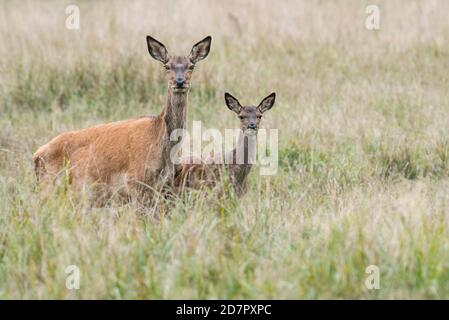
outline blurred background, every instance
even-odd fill
[[[449,2],[443,0],[379,1],[95,1],[0,1],[0,298],[388,298],[449,298],[448,180],[449,160]],[[162,223],[150,223],[131,206],[89,211],[66,191],[46,195],[35,193],[31,154],[40,146],[61,132],[142,115],[160,113],[165,103],[167,86],[163,67],[149,56],[145,39],[149,34],[165,44],[171,54],[188,54],[193,44],[210,34],[213,39],[210,55],[195,68],[189,100],[188,127],[194,119],[203,121],[203,127],[223,129],[238,127],[236,116],[225,107],[223,93],[228,90],[244,104],[256,104],[273,90],[278,94],[275,106],[263,119],[263,127],[279,129],[280,158],[278,175],[264,179],[253,171],[249,193],[241,200],[217,201],[212,195],[193,193],[187,201],[177,201],[171,218]],[[82,271],[81,291],[69,291],[64,287],[65,265],[78,264]],[[370,291],[364,286],[365,268],[373,263],[381,269],[381,290]],[[380,30],[366,29],[366,7],[375,3],[380,9]],[[66,29],[68,4],[78,4],[80,11],[80,30]]]

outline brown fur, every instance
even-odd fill
[[[158,189],[173,181],[174,168],[169,156],[171,148],[179,141],[169,141],[170,134],[173,130],[185,127],[186,120],[187,97],[190,86],[190,80],[194,64],[207,56],[210,46],[210,37],[205,38],[194,46],[189,57],[169,57],[165,47],[159,42],[147,36],[148,47],[151,55],[156,59],[164,63],[167,73],[169,87],[166,107],[159,116],[138,118],[105,124],[81,130],[65,132],[59,135],[46,144],[40,147],[33,156],[37,180],[41,181],[50,177],[56,178],[66,164],[69,171],[69,180],[71,184],[78,186],[87,184],[94,187],[94,197],[97,205],[101,205],[107,193],[115,191],[113,187],[118,187],[122,193],[128,197],[141,199],[143,194],[151,195],[150,189]],[[181,79],[181,84],[175,83],[176,78]]]

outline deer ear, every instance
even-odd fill
[[[230,94],[226,92],[224,98],[225,96],[225,102],[228,108],[238,114],[240,113],[242,107],[238,100]]]
[[[157,60],[163,63],[167,63],[169,59],[169,56],[167,51],[164,45],[155,39],[150,36],[147,36],[146,38],[149,52],[152,57]]]
[[[264,98],[261,102],[258,107],[261,113],[263,113],[271,109],[274,104],[276,96],[277,95],[273,92],[268,96]]]
[[[211,36],[208,36],[202,40],[194,45],[191,50],[189,57],[190,59],[194,64],[201,60],[202,60],[208,56],[210,50],[211,42],[212,39]]]

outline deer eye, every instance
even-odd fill
[[[195,66],[193,65],[192,65],[188,67],[189,70],[193,70]]]
[[[258,115],[257,118],[260,119],[263,117],[260,115]]]
[[[168,65],[164,65],[165,69],[168,70],[170,69],[170,66]]]
[[[239,116],[240,120],[246,119],[244,118],[246,117],[239,115]]]

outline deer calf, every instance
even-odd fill
[[[238,100],[229,93],[225,93],[225,101],[228,108],[237,114],[240,120],[240,134],[238,139],[236,148],[225,154],[225,158],[230,158],[229,164],[224,165],[212,163],[214,159],[218,158],[222,155],[211,155],[200,164],[192,164],[191,159],[185,158],[181,160],[181,164],[177,169],[175,177],[175,185],[179,190],[185,187],[197,189],[203,187],[214,188],[219,181],[223,177],[222,170],[226,170],[232,186],[234,190],[239,197],[245,193],[247,188],[247,178],[251,170],[252,164],[251,158],[255,153],[255,143],[249,143],[249,140],[257,135],[258,130],[263,113],[271,109],[275,101],[275,93],[271,94],[262,100],[258,106],[242,106]],[[243,154],[239,158],[238,150],[243,150]]]
[[[90,128],[62,133],[46,144],[40,147],[33,156],[33,161],[38,182],[48,177],[56,177],[64,166],[68,166],[69,172],[69,182],[76,185],[89,184],[92,188],[95,205],[102,205],[114,186],[120,187],[120,193],[128,197],[138,199],[149,191],[168,182],[173,182],[174,172],[174,167],[170,157],[170,149],[180,141],[170,141],[170,135],[176,129],[186,127],[187,99],[192,73],[196,63],[208,56],[211,43],[211,36],[207,37],[193,46],[189,56],[170,56],[163,44],[147,35],[147,44],[150,55],[163,64],[167,74],[168,84],[167,102],[161,114],[157,116],[148,116],[100,125]]]

